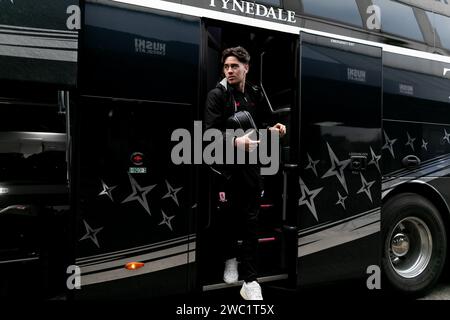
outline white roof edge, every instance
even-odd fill
[[[144,7],[198,17],[202,17],[240,24],[293,34],[299,34],[300,31],[308,33],[337,39],[345,41],[380,47],[385,51],[415,57],[422,58],[446,63],[450,63],[450,57],[417,50],[400,47],[361,39],[329,33],[310,29],[302,28],[269,21],[256,19],[248,17],[207,9],[161,0],[89,0],[92,2],[114,2]]]

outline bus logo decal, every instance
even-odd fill
[[[259,17],[271,18],[271,19],[279,21],[292,23],[296,23],[295,15],[295,11],[286,10],[279,8],[269,7],[262,4],[258,4],[253,2],[248,1],[230,0],[222,0],[218,1],[214,0],[210,0],[209,7],[216,7],[216,3],[221,9],[230,10],[234,12],[239,12],[243,14],[252,15]]]
[[[165,56],[166,54],[166,44],[161,42],[147,40],[145,39],[134,38],[135,53],[140,53],[152,55],[156,55]]]
[[[350,80],[360,82],[366,82],[366,71],[364,70],[360,70],[351,68],[347,68],[347,76],[348,80]]]

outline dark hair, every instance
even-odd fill
[[[234,47],[225,49],[222,54],[222,65],[228,57],[233,56],[237,58],[241,63],[248,64],[250,61],[250,56],[246,49],[240,46],[236,47]]]

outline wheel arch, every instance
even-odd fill
[[[434,204],[437,208],[441,214],[441,216],[445,223],[447,229],[450,225],[450,208],[441,193],[433,186],[426,182],[419,180],[410,181],[398,184],[388,191],[382,192],[382,206],[390,199],[398,194],[403,193],[416,193],[426,198]]]

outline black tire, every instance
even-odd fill
[[[390,288],[399,291],[408,296],[421,296],[431,290],[438,280],[445,264],[447,245],[445,226],[438,210],[429,200],[415,193],[403,193],[395,196],[387,201],[383,206],[381,228],[383,248],[382,265],[384,280]]]

